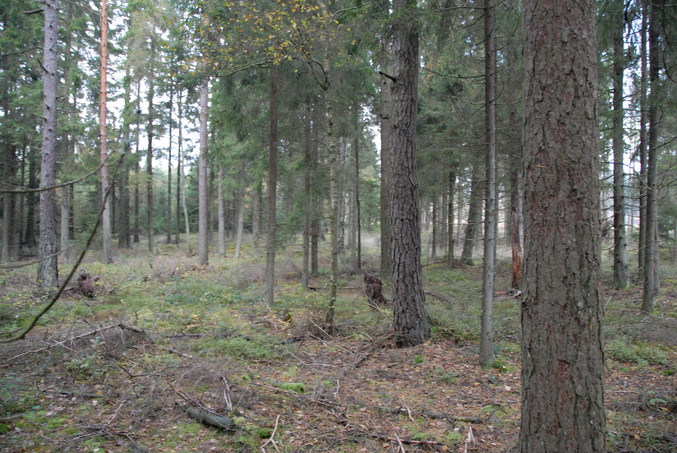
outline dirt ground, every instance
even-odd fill
[[[369,332],[338,324],[330,336],[312,314],[276,312],[256,305],[232,305],[239,323],[249,325],[247,331],[235,331],[186,313],[183,328],[165,324],[159,314],[153,323],[143,320],[144,312],[113,311],[107,306],[98,308],[96,299],[72,298],[72,307],[90,306],[92,312],[63,323],[56,317],[30,333],[25,340],[0,345],[0,452],[360,452],[388,451],[516,452],[520,405],[519,347],[507,343],[497,366],[487,370],[478,367],[478,342],[438,330],[430,342],[408,349],[392,349],[387,326],[388,310],[376,315],[385,320]],[[662,363],[638,363],[607,360],[606,397],[609,452],[677,452],[675,344],[663,344],[669,360]],[[211,415],[227,416],[234,426],[226,429],[209,425]],[[670,343],[675,317],[664,316],[662,339]],[[674,299],[665,298],[660,312],[675,314]],[[519,304],[515,299],[505,299],[502,304]],[[626,314],[634,319],[641,315],[634,312]],[[235,354],[223,345],[236,346]],[[270,344],[261,344],[257,338],[265,338]],[[239,357],[237,350],[250,352]]]

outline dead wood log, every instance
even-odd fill
[[[213,414],[198,408],[188,406],[185,410],[187,415],[205,425],[214,427],[228,431],[234,431],[237,427],[233,419],[229,417]]]

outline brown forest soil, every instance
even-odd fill
[[[388,331],[388,312],[370,310],[359,290],[360,277],[346,276],[342,299],[347,306],[331,335],[320,327],[321,312],[310,298],[324,299],[323,290],[312,291],[294,308],[294,274],[290,271],[278,292],[291,301],[287,307],[273,310],[259,302],[233,302],[224,308],[232,317],[229,324],[208,317],[210,312],[223,318],[225,311],[213,312],[212,300],[186,302],[208,307],[206,312],[190,311],[177,301],[172,282],[224,277],[223,268],[179,267],[173,265],[155,266],[150,278],[138,274],[138,291],[154,292],[149,285],[165,286],[157,291],[174,305],[124,310],[122,296],[110,295],[123,280],[99,271],[105,290],[91,301],[74,296],[63,303],[70,310],[52,318],[21,341],[0,345],[0,452],[247,452],[251,451],[348,452],[398,451],[513,452],[518,438],[520,399],[519,354],[515,332],[501,331],[503,349],[496,367],[485,371],[478,366],[478,345],[472,336],[463,336],[439,324],[431,341],[410,349],[392,349]],[[637,291],[604,292],[622,333],[659,346],[667,360],[608,359],[606,385],[609,452],[677,452],[675,357],[674,287],[669,287],[656,314],[648,317],[628,307],[637,307]],[[232,432],[206,426],[185,412],[191,405],[234,417],[238,427]],[[15,296],[15,305],[29,305],[35,296],[29,288],[12,287],[8,276],[4,287]],[[520,304],[516,299],[500,296],[496,303],[509,306],[513,317]],[[477,279],[477,268],[465,270],[470,279]],[[620,357],[624,350],[617,341],[614,357]],[[231,284],[244,285],[241,279],[230,280]],[[359,318],[370,319],[370,324],[358,323]]]

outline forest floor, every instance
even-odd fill
[[[407,349],[392,348],[389,311],[369,309],[362,291],[362,276],[345,272],[341,277],[334,331],[323,328],[328,295],[327,275],[312,280],[313,291],[300,289],[298,248],[287,248],[277,263],[276,303],[268,307],[261,301],[264,257],[250,250],[238,261],[212,256],[209,268],[197,267],[195,258],[175,246],[159,245],[160,252],[151,260],[133,252],[117,256],[118,264],[105,266],[92,259],[82,267],[98,278],[93,299],[67,293],[24,340],[0,345],[0,452],[362,452],[389,451],[516,452],[520,414],[519,300],[507,293],[508,263],[502,264],[494,313],[497,362],[490,370],[478,366],[481,267],[449,268],[435,262],[425,266],[424,277],[434,337],[425,344]],[[677,265],[664,266],[661,295],[654,313],[640,313],[640,288],[613,292],[604,281],[606,370],[607,445],[610,452],[677,452]],[[34,268],[0,271],[0,329],[5,332],[23,327],[48,299],[33,286]],[[230,417],[216,422],[235,426],[217,427],[207,425],[214,414]]]

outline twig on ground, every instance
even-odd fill
[[[272,432],[270,436],[266,442],[260,447],[261,451],[265,453],[265,446],[269,444],[269,443],[272,444],[275,449],[275,450],[279,452],[279,450],[274,440],[274,435],[275,437],[278,428],[280,416],[279,413],[276,418],[275,424]]]

